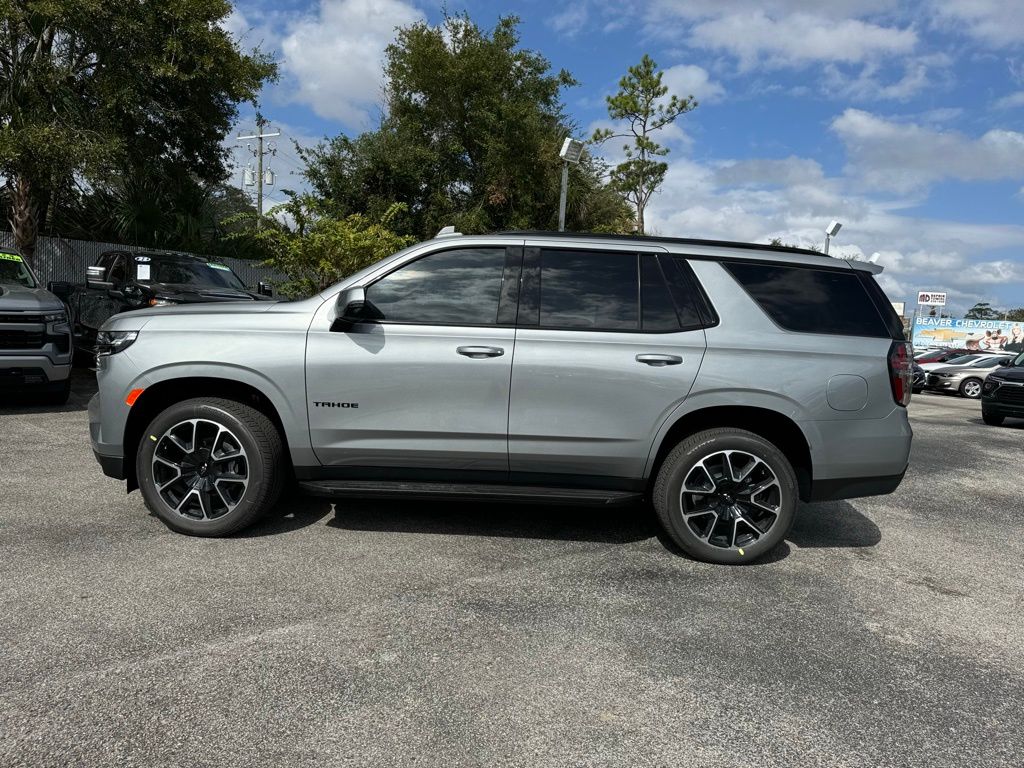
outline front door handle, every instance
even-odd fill
[[[499,347],[481,346],[461,346],[456,349],[458,354],[474,359],[480,359],[503,356],[505,350]]]
[[[656,367],[661,367],[669,365],[677,365],[683,362],[682,357],[674,355],[656,354],[638,354],[635,358],[637,362]]]

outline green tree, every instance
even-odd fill
[[[969,319],[990,320],[997,320],[1002,319],[1002,313],[992,308],[988,302],[979,302],[966,312],[964,317]]]
[[[357,212],[340,218],[325,213],[321,201],[309,195],[292,195],[288,202],[273,209],[265,219],[266,225],[257,231],[251,230],[237,233],[234,238],[238,240],[249,240],[268,254],[266,264],[285,273],[289,280],[278,287],[288,296],[309,296],[411,244],[416,238],[395,233],[391,227],[406,210],[403,204],[391,204],[378,219]],[[291,226],[284,225],[280,219],[291,220]]]
[[[36,235],[78,178],[99,185],[117,175],[146,175],[157,167],[205,184],[223,179],[225,150],[220,143],[237,116],[237,103],[253,100],[262,84],[277,73],[273,62],[259,50],[244,54],[220,24],[232,10],[229,0],[175,0],[168,2],[112,2],[108,0],[0,0],[0,175],[4,175],[9,218],[19,249],[28,257],[33,253]]]
[[[642,234],[645,230],[645,210],[652,196],[663,183],[668,167],[667,163],[658,159],[667,155],[669,150],[655,142],[652,136],[659,130],[671,124],[680,116],[696,108],[699,104],[692,95],[685,98],[668,94],[668,87],[662,83],[663,73],[646,53],[638,65],[630,67],[627,74],[620,80],[618,93],[606,98],[610,118],[625,125],[622,129],[598,129],[592,136],[592,143],[600,144],[615,138],[625,138],[630,141],[624,145],[625,161],[616,166],[612,173],[612,183],[636,210],[637,231]]]
[[[386,49],[386,87],[380,127],[353,138],[341,136],[301,153],[312,190],[337,217],[359,212],[378,218],[397,200],[407,205],[394,225],[401,231],[428,238],[447,224],[469,233],[518,228],[552,228],[557,221],[560,162],[557,149],[574,128],[563,112],[561,90],[576,83],[567,71],[553,72],[545,57],[519,46],[518,19],[504,16],[491,31],[480,29],[466,14],[446,17],[438,27],[421,22],[398,30],[395,42]],[[598,160],[588,157],[571,171],[568,226],[580,230],[617,229],[629,226],[630,211],[602,181],[603,168]]]

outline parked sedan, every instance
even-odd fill
[[[954,392],[964,397],[976,399],[981,396],[984,380],[994,371],[1009,364],[1013,357],[1005,355],[999,356],[988,355],[968,365],[940,368],[928,372],[924,388],[938,392]]]
[[[912,394],[919,394],[923,389],[926,382],[927,374],[921,366],[915,362],[911,364],[912,374]]]
[[[915,362],[921,365],[933,363],[947,363],[955,358],[970,354],[972,351],[964,348],[934,348],[915,353],[914,358]]]
[[[986,359],[999,357],[998,353],[989,353],[976,352],[952,358],[946,362],[919,363],[924,371],[929,372],[948,367],[967,367],[981,360]]]

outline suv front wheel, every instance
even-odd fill
[[[733,428],[716,428],[697,433],[682,441],[667,456],[657,475],[652,500],[661,524],[673,541],[693,558],[714,563],[733,564],[754,560],[770,551],[784,539],[794,520],[798,494],[797,481],[791,464],[777,447],[754,433]]]
[[[230,535],[254,523],[275,504],[282,488],[284,449],[280,434],[266,415],[244,404],[229,400],[211,398],[188,400],[172,405],[160,413],[147,428],[136,456],[136,474],[146,506],[173,530],[192,535],[210,537]]]

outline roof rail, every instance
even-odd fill
[[[617,234],[583,233],[531,230],[513,230],[495,233],[501,235],[554,238],[571,238],[616,240],[628,242],[639,242],[654,243],[663,242],[687,245],[771,251],[817,256],[829,259],[833,258],[818,251],[792,246],[706,239]]]

